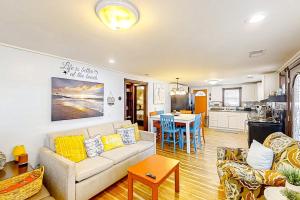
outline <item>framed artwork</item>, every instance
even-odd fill
[[[53,121],[68,120],[75,119],[95,117],[99,117],[104,115],[104,83],[99,83],[74,80],[61,78],[51,77],[52,87],[52,96],[51,119]]]
[[[154,91],[153,96],[154,100],[154,104],[165,104],[165,88],[163,84],[159,83],[154,83],[154,87],[153,85]]]

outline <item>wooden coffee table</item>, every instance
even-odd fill
[[[128,199],[131,200],[133,199],[133,181],[135,180],[139,181],[148,186],[152,188],[152,198],[153,200],[157,200],[158,198],[158,189],[162,182],[168,178],[171,173],[175,172],[175,192],[179,192],[179,161],[177,160],[158,155],[154,155],[137,164],[128,168]],[[157,177],[155,178],[157,179],[153,179],[145,175],[149,172]]]

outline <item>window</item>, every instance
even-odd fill
[[[297,140],[300,140],[300,105],[300,76],[298,75],[297,75],[294,81],[294,85],[293,92],[294,93],[293,98],[294,98],[293,101],[293,138]]]
[[[241,88],[223,88],[223,105],[226,107],[240,107],[241,105]]]

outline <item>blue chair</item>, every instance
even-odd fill
[[[191,128],[190,127],[190,132],[192,136],[192,142],[194,147],[194,151],[197,152],[197,140],[196,136],[198,136],[198,142],[201,147],[201,114],[199,114],[195,116],[195,120]],[[186,127],[182,127],[184,128],[181,128],[182,136],[181,142],[182,142],[181,146],[183,149],[185,142],[186,144],[186,139],[184,139],[183,133],[186,132]]]
[[[174,144],[174,151],[176,151],[176,144],[178,143],[180,148],[183,148],[181,147],[182,141],[182,136],[181,129],[175,127],[174,116],[172,115],[160,115],[160,119],[162,135],[162,139],[161,143],[162,149],[164,148],[164,144],[165,140],[164,135],[166,132],[167,136],[166,142],[171,143],[173,142]],[[178,140],[176,140],[176,133],[178,133]],[[172,136],[172,141],[171,139]]]

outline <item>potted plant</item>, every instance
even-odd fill
[[[285,188],[285,189],[281,191],[281,194],[287,198],[289,200],[300,200],[300,193],[295,192]]]
[[[298,193],[300,193],[300,169],[294,168],[291,166],[284,166],[286,167],[281,167],[279,170],[280,173],[286,177],[286,185],[285,185],[288,190],[290,190],[294,191]]]

